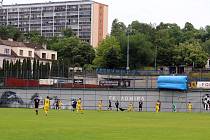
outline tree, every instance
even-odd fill
[[[10,63],[10,77],[16,77],[16,65],[12,63],[14,62],[12,60]]]
[[[9,35],[8,34],[7,28],[4,27],[6,26],[0,26],[0,38],[5,39],[5,40],[8,39]]]
[[[120,62],[119,64],[121,56],[119,54],[119,50],[117,48],[113,47],[111,47],[108,51],[104,53],[104,59],[106,67],[110,69],[117,68],[121,67],[120,66]]]
[[[14,63],[10,62],[9,63],[8,76],[8,77],[12,77],[13,64]]]
[[[0,38],[7,40],[9,38],[14,39],[16,41],[22,41],[23,39],[23,35],[20,31],[20,30],[12,26],[0,26]]]
[[[22,63],[22,69],[21,67],[22,76],[20,76],[24,79],[28,78],[27,77],[27,62],[25,58]]]
[[[31,79],[31,73],[32,75],[31,71],[33,70],[31,68],[32,64],[31,66],[31,62],[30,58],[28,58],[26,64],[27,62],[27,79]]]
[[[181,42],[181,38],[178,38],[182,36],[182,34],[180,28],[175,24],[168,24],[160,23],[160,25],[156,27],[155,41],[154,44],[155,47],[157,52],[157,64],[159,65],[166,66],[170,66],[174,65],[173,59],[172,58],[174,51],[173,51],[176,45],[177,45]]]
[[[36,59],[34,59],[33,64],[33,79],[36,79],[37,77],[37,63]]]
[[[71,37],[75,36],[75,34],[71,28],[67,28],[67,29],[62,30],[62,33],[64,37]]]
[[[21,78],[21,66],[22,68],[21,63],[19,59],[16,61],[17,65],[17,78]]]
[[[40,36],[42,35],[38,32],[32,31],[25,34],[25,39],[31,43],[39,45],[42,45],[46,43],[47,42],[44,36]]]
[[[77,47],[74,47],[72,51],[73,56],[74,54],[73,61],[74,59],[74,64],[76,63],[83,67],[85,63],[86,64],[92,64],[92,62],[95,57],[95,51],[91,45],[86,42],[80,42]]]
[[[38,59],[36,63],[37,75],[35,76],[38,76],[34,79],[39,79],[40,77],[40,63]]]
[[[46,65],[46,78],[49,78],[50,74],[50,63],[48,62],[44,65]]]
[[[130,52],[129,50],[130,56],[130,65],[131,69],[135,69],[139,68],[143,66],[147,66],[152,64],[154,60],[154,49],[153,45],[149,40],[144,34],[138,34],[130,36],[129,47],[130,45]],[[124,53],[127,51],[123,51]]]
[[[139,34],[139,33],[143,34],[151,41],[155,40],[154,39],[155,31],[155,27],[154,29],[153,25],[144,23],[140,23],[139,21],[133,21],[130,26],[132,30],[131,32],[133,32],[130,34]]]
[[[43,63],[42,61],[39,65],[39,70],[38,68],[39,72],[39,78],[37,79],[43,79]]]
[[[10,66],[9,60],[6,60],[5,65],[5,76],[6,78],[10,76],[9,74]]]
[[[126,33],[126,27],[124,23],[123,22],[119,22],[118,19],[114,19],[112,23],[111,33],[111,37],[112,36],[116,37],[117,40],[124,34]]]
[[[58,64],[56,60],[52,61],[51,69],[51,73],[50,76],[55,77],[59,76],[58,75]]]
[[[177,66],[181,65],[194,66],[198,68],[202,68],[205,67],[208,58],[208,54],[203,50],[201,46],[198,42],[192,42],[194,43],[185,42],[187,43],[182,43],[174,49],[175,54],[173,58]]]
[[[86,42],[82,42],[79,38],[75,37],[65,37],[59,39],[54,42],[51,42],[50,48],[57,51],[58,53],[58,59],[61,59],[68,63],[66,64],[68,65],[72,65],[73,67],[76,63],[79,64],[82,68],[84,65],[85,64],[92,64],[92,62],[95,56],[95,52],[92,46]]]
[[[3,77],[6,77],[6,61],[7,60],[3,59],[3,65],[2,63],[3,73]]]
[[[184,28],[182,29],[183,33],[183,42],[194,42],[199,36],[199,31],[196,29],[194,27],[191,23],[187,22],[186,21]]]
[[[109,51],[114,52],[113,57],[118,58],[122,57],[121,56],[121,52],[119,43],[114,36],[107,36],[106,39],[103,40],[99,45],[99,46],[96,51],[96,57],[93,62],[97,67],[102,67],[106,68],[110,67],[115,68],[117,67],[110,64],[112,63],[108,63],[105,61],[108,60],[110,62],[108,57],[109,57],[110,53],[111,52]],[[106,65],[109,64],[108,66]]]
[[[206,52],[209,54],[210,54],[210,39],[208,40],[203,43],[202,42],[202,47],[205,51]]]

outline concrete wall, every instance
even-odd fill
[[[155,111],[155,104],[157,100],[161,100],[161,111],[168,112],[172,112],[172,102],[177,106],[177,112],[187,112],[187,104],[190,100],[193,106],[193,112],[203,112],[205,111],[203,107],[202,101],[202,97],[206,94],[210,94],[210,92],[197,92],[199,91],[184,93],[185,92],[169,91],[160,91],[152,90],[148,91],[138,90],[44,90],[38,89],[40,90],[18,89],[0,89],[0,98],[5,91],[11,91],[15,92],[17,97],[22,99],[24,103],[22,104],[17,103],[17,98],[9,105],[6,106],[13,107],[27,107],[32,108],[33,106],[31,101],[31,97],[36,93],[39,94],[40,98],[43,99],[47,96],[54,97],[56,96],[61,99],[64,105],[62,109],[67,109],[71,108],[71,99],[73,98],[77,99],[78,97],[82,98],[82,102],[85,109],[89,109],[93,110],[97,109],[98,100],[103,99],[103,110],[107,110],[108,100],[111,100],[114,111],[116,106],[114,104],[118,99],[120,103],[120,107],[126,108],[130,102],[134,105],[136,112],[138,109],[138,102],[142,99],[144,100],[143,111]],[[53,105],[53,99],[50,104]],[[6,105],[1,105],[2,107]]]

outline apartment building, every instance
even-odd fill
[[[44,47],[36,45],[29,43],[18,42],[11,40],[1,40],[0,38],[0,68],[2,68],[4,58],[6,60],[12,61],[14,63],[17,61],[15,60],[20,60],[22,63],[24,59],[30,58],[33,63],[34,58],[38,60],[39,60],[40,64],[42,61],[44,64],[48,62],[51,64],[51,63],[53,60],[57,60],[57,52],[52,50],[48,50]]]
[[[39,3],[25,4],[5,5],[4,4],[0,10],[0,25],[9,25],[14,26],[20,29],[21,31],[26,32],[35,31],[40,32],[43,36],[47,37],[58,36],[62,36],[62,30],[67,28],[71,28],[78,37],[85,41],[89,42],[93,47],[97,47],[98,43],[104,38],[105,38],[108,33],[108,6],[104,4],[98,3],[91,0],[84,0],[80,1],[75,1],[55,2]]]

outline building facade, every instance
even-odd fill
[[[0,11],[0,25],[9,25],[14,26],[20,29],[20,31],[26,32],[35,31],[40,32],[40,34],[46,37],[60,36],[63,29],[71,28],[77,36],[81,39],[90,43],[93,47],[97,47],[98,43],[105,38],[108,33],[108,6],[100,3],[95,2],[91,0],[83,0],[81,1],[75,1],[55,2],[41,3],[23,4],[7,5],[3,5]]]
[[[1,40],[0,38],[0,68],[2,68],[3,64],[3,60],[8,60],[14,63],[18,60],[20,60],[20,62],[23,62],[24,59],[31,59],[32,64],[34,59],[39,60],[39,62],[45,64],[48,62],[51,64],[53,60],[57,60],[57,52],[52,50],[47,50],[46,48],[32,44],[28,43],[18,42],[10,40]]]

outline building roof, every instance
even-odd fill
[[[45,49],[40,45],[29,43],[24,43],[26,47],[33,48],[37,50],[38,49]]]
[[[26,47],[24,43],[15,41],[4,40],[0,39],[0,45],[4,45],[14,47]]]
[[[25,47],[34,49],[38,50],[42,49],[46,49],[40,45],[29,43],[18,42],[16,41],[4,40],[0,39],[0,45],[4,45],[12,47]]]
[[[18,56],[12,49],[11,52],[11,56],[18,57]]]
[[[5,5],[3,5],[3,9],[4,7],[19,6],[30,6],[41,5],[45,6],[43,5],[56,4],[60,4],[65,3],[63,4],[68,3],[86,3],[84,2],[88,3],[92,3],[95,1],[89,0],[74,0],[70,1],[66,1],[54,2],[49,1],[49,2],[38,3],[34,3],[20,4]]]

